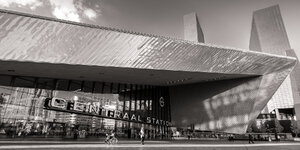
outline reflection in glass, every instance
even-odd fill
[[[147,117],[145,112],[148,100],[151,111],[152,101],[147,99],[146,94],[141,94],[143,86],[110,83],[88,82],[69,80],[61,80],[42,78],[19,77],[1,76],[0,80],[3,84],[0,83],[0,136],[5,135],[5,137],[28,137],[32,136],[49,137],[53,137],[74,138],[74,133],[78,133],[78,138],[83,138],[95,136],[99,137],[104,135],[111,130],[115,130],[119,137],[126,137],[137,138],[137,132],[144,125],[147,134],[153,133],[150,127],[142,123],[132,123],[125,121],[97,117],[90,115],[77,114],[68,112],[46,109],[44,103],[46,99],[53,99],[58,109],[71,108],[69,104],[73,106],[71,110],[76,110],[82,112],[92,111],[83,104],[89,103],[95,110],[98,106],[101,114],[106,116],[110,114],[114,116],[118,113],[123,114],[124,110],[129,111],[130,107],[130,99],[131,101],[131,110],[135,115],[140,115],[144,118]],[[133,112],[138,109],[140,112]],[[64,101],[68,101],[68,106],[67,103]]]

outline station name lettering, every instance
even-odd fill
[[[100,102],[90,102],[84,103],[76,101],[70,101],[60,98],[46,98],[45,101],[45,105],[43,105],[47,108],[53,108],[66,111],[70,111],[70,113],[74,113],[79,112],[77,113],[85,114],[102,117],[104,116],[107,117],[114,119],[115,118],[123,120],[127,120],[141,122],[157,125],[169,126],[171,125],[169,121],[160,120],[155,118],[151,117],[142,118],[140,115],[132,114],[131,115],[127,112],[122,113],[124,112],[118,110],[114,110],[101,106]]]

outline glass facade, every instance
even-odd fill
[[[170,111],[168,87],[159,86],[98,82],[69,80],[42,78],[14,76],[0,75],[0,137],[11,138],[41,137],[46,138],[54,137],[65,138],[91,138],[102,137],[109,132],[114,131],[119,138],[138,138],[138,133],[141,127],[144,127],[147,139],[155,139],[168,138],[170,134]]]

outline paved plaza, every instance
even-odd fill
[[[117,144],[113,145],[109,145],[105,144],[101,141],[100,142],[94,141],[0,141],[0,150],[5,149],[23,150],[38,149],[52,150],[56,149],[77,150],[90,150],[103,149],[116,150],[114,149],[123,150],[153,150],[151,149],[160,150],[179,150],[183,149],[188,150],[193,150],[197,149],[206,150],[258,150],[262,149],[267,150],[285,150],[283,149],[292,150],[299,150],[300,142],[257,142],[254,144],[248,144],[247,141],[237,141],[233,142],[223,141],[146,141],[145,145],[141,145],[138,141],[122,141]]]

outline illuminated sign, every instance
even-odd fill
[[[59,111],[70,112],[68,113],[87,115],[92,116],[96,116],[105,118],[123,120],[127,121],[140,122],[157,125],[170,126],[170,122],[149,117],[143,118],[139,115],[131,114],[131,115],[126,112],[124,113],[121,111],[117,110],[109,109],[109,107],[104,108],[106,107],[101,106],[100,102],[91,102],[85,103],[76,101],[66,100],[61,98],[57,98],[56,97],[52,98],[46,98],[44,104],[45,108],[52,110]]]
[[[160,97],[159,102],[161,107],[164,107],[165,104],[164,99],[163,97]]]
[[[65,109],[67,108],[67,101],[65,99],[57,98],[53,98],[51,101],[51,106],[56,108]]]

